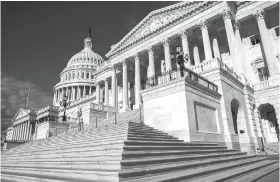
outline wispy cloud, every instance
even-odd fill
[[[27,92],[30,87],[30,95],[28,105],[31,108],[40,108],[52,103],[52,96],[49,95],[32,83],[28,81],[21,81],[17,80],[11,76],[4,72],[2,72],[1,77],[1,131],[5,130],[10,124],[11,126],[11,120],[18,110],[19,108],[24,107],[25,107],[26,104]]]

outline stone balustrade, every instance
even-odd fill
[[[199,73],[211,70],[211,69],[218,68],[218,67],[221,68],[227,72],[238,80],[242,82],[243,83],[241,76],[238,75],[233,69],[228,67],[225,63],[221,62],[219,59],[215,58],[207,61],[204,61],[201,63],[197,65],[191,66],[190,69],[195,72],[198,73]]]
[[[255,90],[261,90],[271,87],[275,86],[280,85],[280,77],[278,76],[277,76],[273,78],[270,78],[267,80],[262,81],[255,84],[253,85],[255,86],[253,86]]]
[[[82,97],[71,102],[69,107],[72,107],[80,103],[90,100],[95,101],[96,99],[96,93],[92,93],[92,94],[87,95],[84,97]],[[60,109],[60,111],[64,109],[61,107],[60,107],[59,111]]]

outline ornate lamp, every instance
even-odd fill
[[[68,98],[65,92],[64,94],[63,99],[64,100],[60,101],[60,106],[64,107],[64,113],[62,121],[66,121],[67,120],[66,117],[66,107],[70,105],[71,101],[68,101]]]
[[[183,77],[184,75],[184,62],[188,62],[189,58],[189,55],[187,54],[186,53],[184,57],[184,53],[181,46],[177,46],[176,49],[177,54],[176,55],[176,59],[178,66],[179,64],[180,72],[180,76]]]

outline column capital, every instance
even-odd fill
[[[107,82],[108,83],[110,79],[109,78],[105,78],[104,80],[105,84]]]
[[[177,33],[180,37],[181,35],[181,38],[187,38],[188,34],[188,31],[186,30],[181,30]]]
[[[153,54],[154,48],[154,46],[150,46],[147,48],[148,54]]]
[[[236,20],[234,23],[234,26],[235,30],[239,30],[241,25],[239,21],[240,20]]]
[[[261,9],[257,9],[256,12],[255,10],[253,14],[257,20],[264,19],[265,15],[264,9],[260,8]]]
[[[170,41],[170,39],[166,38],[165,38],[161,40],[161,44],[162,43],[164,47],[169,47]]]
[[[223,17],[223,21],[224,20],[231,19],[229,20],[233,19],[233,12],[230,10],[226,9],[221,12],[221,13]]]
[[[121,61],[123,65],[125,65],[126,66],[128,62],[129,61],[125,58],[122,58],[122,61]]]
[[[208,28],[209,27],[209,23],[208,20],[201,20],[198,25],[202,31],[203,30],[204,30]]]
[[[134,54],[133,56],[135,60],[138,59],[139,59],[139,53]]]

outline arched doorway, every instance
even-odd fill
[[[267,103],[265,104],[261,104],[258,109],[259,109],[261,118],[263,121],[263,125],[266,125],[266,134],[267,136],[268,142],[272,143],[273,142],[279,142],[279,124],[277,120],[275,109],[274,108],[272,104]]]
[[[239,102],[235,99],[234,98],[231,102],[231,108],[232,118],[235,135],[236,133],[238,136],[238,123],[237,125],[238,121],[238,116],[240,115],[239,110],[240,109]]]

